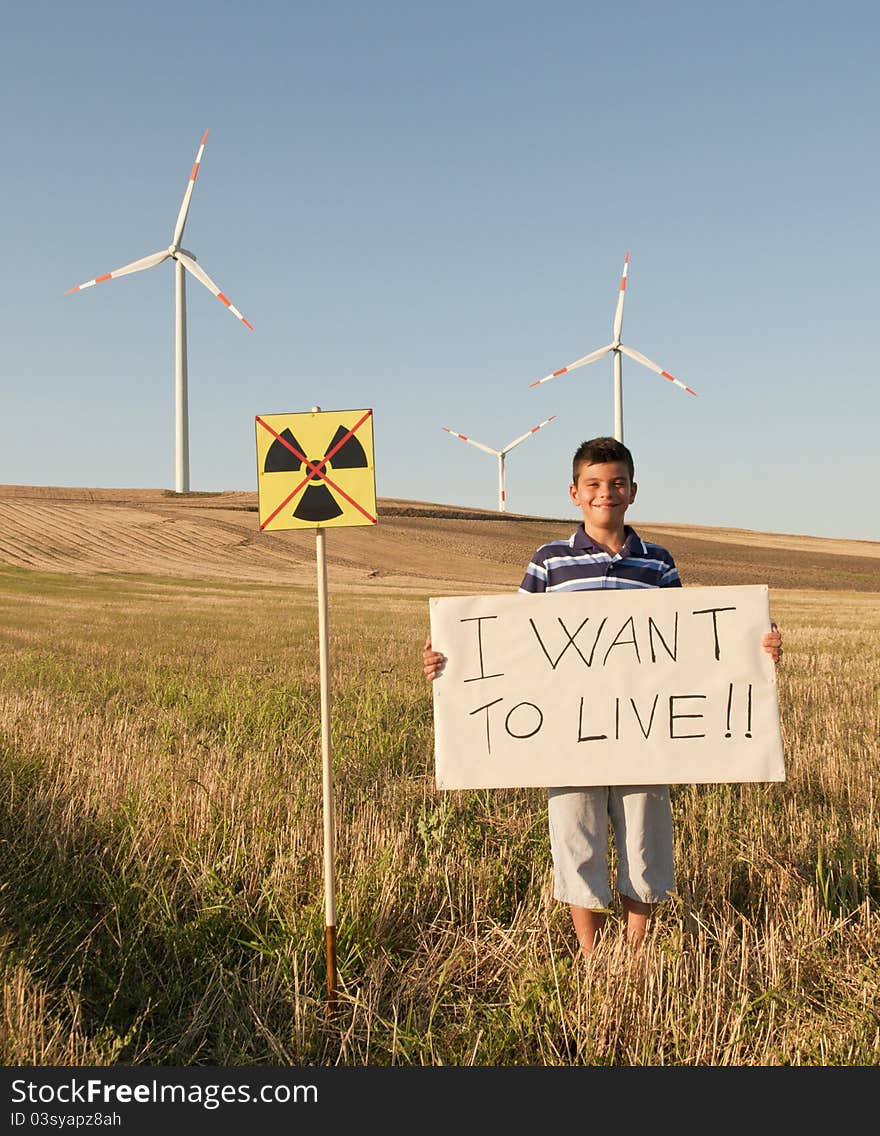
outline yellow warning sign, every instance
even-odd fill
[[[307,528],[347,527],[377,523],[373,439],[372,409],[337,411],[312,411],[303,413],[257,415],[255,419],[260,531]]]

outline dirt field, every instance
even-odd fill
[[[313,529],[260,533],[256,493],[240,492],[177,494],[164,490],[91,489],[0,485],[0,565],[50,572],[126,574],[266,583],[313,583],[315,568],[315,537]],[[377,526],[328,529],[326,543],[330,585],[368,592],[477,593],[516,588],[533,549],[550,539],[568,536],[575,528],[576,517],[549,519],[380,497]],[[880,543],[653,523],[634,517],[633,522],[641,534],[670,548],[687,585],[765,583],[775,589],[880,592]]]

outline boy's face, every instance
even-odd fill
[[[622,531],[626,511],[635,499],[637,485],[630,478],[626,463],[621,461],[581,465],[576,483],[570,485],[570,495],[574,504],[582,510],[586,529]]]

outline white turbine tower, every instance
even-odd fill
[[[625,259],[613,325],[613,342],[530,384],[532,388],[574,369],[597,360],[609,352],[613,354],[614,398],[614,437],[619,441],[623,442],[622,354],[625,354],[673,383],[690,394],[696,396],[696,392],[636,350],[623,344],[621,338],[623,315],[629,256],[628,250]]]
[[[445,426],[441,428],[456,437],[486,452],[496,456],[498,460],[499,494],[499,511],[506,511],[505,474],[505,457],[511,450],[534,434],[541,428],[556,418],[555,414],[537,425],[521,436],[509,443],[501,450],[494,449],[467,436],[457,432]]]
[[[68,290],[67,295],[120,276],[150,268],[170,258],[175,261],[175,392],[176,427],[175,468],[175,490],[179,493],[189,492],[189,441],[187,372],[185,272],[189,272],[220,300],[239,320],[252,330],[252,326],[197,263],[194,254],[180,247],[194,186],[208,135],[207,129],[202,138],[182,201],[173,233],[171,244],[166,248]]]

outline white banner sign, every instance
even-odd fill
[[[760,643],[770,624],[768,587],[758,586],[708,587],[430,598],[430,619],[432,646],[448,657],[444,670],[433,682],[436,782],[439,789],[785,781],[775,666]]]

